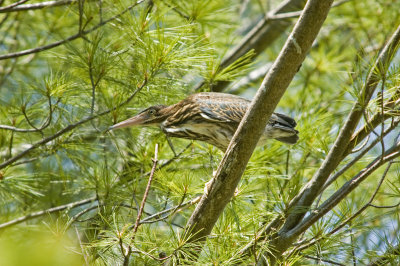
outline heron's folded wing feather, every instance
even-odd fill
[[[202,112],[202,117],[206,119],[210,120],[214,122],[230,122],[239,123],[243,117],[246,111],[250,104],[250,101],[235,95],[218,93],[200,93],[194,95],[193,99],[198,103],[199,107]]]

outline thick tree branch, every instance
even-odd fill
[[[215,223],[226,205],[231,199],[252,153],[271,115],[295,74],[305,58],[323,23],[330,9],[332,1],[327,1],[311,0],[307,4],[302,14],[293,31],[275,62],[267,74],[252,103],[239,126],[220,164],[214,177],[211,182],[209,191],[203,195],[200,202],[190,218],[187,225],[187,230],[192,233],[191,241],[203,240],[211,231]]]
[[[322,239],[330,236],[334,234],[340,230],[369,207],[374,207],[376,206],[372,203],[376,196],[382,184],[388,173],[390,168],[393,164],[394,162],[393,161],[389,162],[374,192],[371,196],[368,202],[362,206],[359,210],[342,222],[327,234],[312,240],[311,241],[296,248],[295,252],[298,252],[307,248],[322,240]],[[396,205],[388,206],[383,206],[381,207],[390,208],[394,208],[398,206],[400,204],[394,204]]]
[[[254,49],[254,58],[258,56],[277,39],[281,36],[284,31],[292,24],[290,19],[299,17],[306,2],[305,0],[285,0],[278,7],[271,11],[257,23],[251,31],[246,34],[239,44],[229,51],[222,61],[219,67],[220,70],[224,69],[231,64],[250,51]],[[219,81],[209,85],[212,91],[221,92],[229,85],[230,81]],[[350,0],[343,0],[336,3],[332,6],[338,6],[349,1]],[[206,83],[204,82],[200,82],[195,89],[197,91]]]
[[[329,177],[346,155],[346,149],[342,147],[348,147],[351,138],[363,114],[365,107],[369,102],[381,78],[386,75],[387,69],[397,49],[400,42],[400,26],[399,26],[380,54],[370,71],[358,101],[354,104],[352,109],[333,146],[321,166],[312,178],[289,204],[288,209],[292,211],[288,216],[282,228],[273,238],[270,245],[274,247],[274,253],[272,257],[280,256],[291,244],[299,234],[288,234],[289,231],[298,225],[312,203],[319,194],[321,187],[323,187]],[[260,260],[260,264],[266,263],[264,260]]]
[[[285,238],[289,238],[290,239],[297,236],[306,230],[306,229],[323,216],[334,207],[351,192],[364,180],[381,166],[388,162],[389,162],[400,156],[400,142],[386,151],[383,156],[379,156],[374,159],[364,170],[360,172],[345,184],[323,203],[320,207],[315,210],[294,228],[286,234]],[[387,173],[389,166],[385,172],[381,181],[382,182]],[[377,192],[377,189],[374,194],[369,203],[371,203]],[[377,187],[379,188],[381,184]]]
[[[347,170],[362,158],[363,158],[365,154],[373,148],[377,143],[381,141],[381,136],[382,138],[384,137],[393,131],[400,123],[400,119],[396,120],[391,126],[384,131],[383,134],[374,140],[356,156],[353,159],[337,172],[333,175],[331,175],[324,185],[321,190],[321,192],[323,191],[338,178],[344,174]]]
[[[330,175],[336,168],[346,155],[346,149],[343,147],[348,147],[351,138],[363,114],[363,110],[370,100],[382,76],[386,75],[386,72],[391,60],[396,52],[400,41],[400,25],[391,38],[378,57],[368,76],[360,98],[353,106],[351,111],[336,140],[320,168],[318,170],[310,181],[290,203],[289,208],[298,208],[303,210],[301,212],[295,211],[289,215],[281,232],[287,232],[300,222],[305,213],[305,208],[309,207],[317,196],[320,189],[323,186]]]
[[[219,67],[221,70],[225,68],[247,53],[252,49],[255,53],[255,58],[259,55],[269,46],[291,25],[290,20],[292,16],[276,19],[270,19],[270,17],[274,17],[279,14],[301,10],[306,2],[305,0],[285,0],[278,7],[270,12],[258,22],[254,28],[249,32],[246,35],[238,45],[228,52],[228,53],[222,61]],[[223,90],[230,82],[225,81],[222,81],[211,84],[211,90],[219,92]],[[202,82],[196,86],[195,90],[198,90],[206,83]],[[299,14],[296,14],[297,17]]]

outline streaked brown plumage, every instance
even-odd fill
[[[176,104],[168,106],[160,105],[153,106],[146,109],[135,116],[109,128],[114,129],[139,125],[143,126],[158,125],[168,136],[203,141],[215,146],[224,151],[225,151],[239,124],[247,109],[250,105],[250,101],[235,95],[220,93],[207,92],[194,94],[181,101]],[[273,138],[286,143],[293,144],[297,142],[298,138],[298,131],[294,129],[296,125],[295,120],[285,115],[274,112],[269,121],[259,142],[261,145],[266,139]]]

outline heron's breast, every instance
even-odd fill
[[[194,124],[190,123],[184,123],[177,126],[167,126],[163,128],[169,136],[183,138],[195,140],[199,140],[207,142],[213,145],[219,144],[228,145],[233,135],[234,131],[227,126],[222,125],[218,125],[214,123],[206,123],[198,123]]]

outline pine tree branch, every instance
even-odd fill
[[[59,98],[55,104],[53,105],[51,101],[51,96],[47,95],[49,107],[49,114],[40,127],[37,127],[33,125],[27,115],[25,106],[23,106],[22,111],[23,114],[25,118],[28,123],[32,128],[33,129],[23,129],[12,126],[4,125],[0,125],[0,129],[10,130],[11,131],[20,133],[24,133],[41,132],[49,126],[52,120],[53,116],[53,112],[55,108],[56,107],[52,107],[57,105],[61,99]]]
[[[283,233],[280,231],[270,243],[269,245],[273,247],[280,247],[284,246],[286,250],[300,234],[304,232],[312,225],[332,209],[343,199],[356,188],[363,181],[380,167],[386,163],[391,161],[400,156],[400,142],[386,151],[383,157],[381,156],[376,157],[369,165],[349,181],[346,183],[319,207],[316,210],[312,211],[310,215],[305,218],[295,227],[290,231]],[[263,255],[257,265],[265,265],[264,257],[268,254]],[[351,218],[345,221],[348,222],[363,211],[366,207],[358,211],[354,217],[349,217]],[[273,255],[279,257],[278,252],[283,253],[283,250],[276,250],[275,248]],[[279,241],[280,246],[277,245],[277,238]]]
[[[5,223],[1,224],[0,225],[0,229],[3,229],[13,225],[21,223],[31,219],[39,217],[48,214],[60,211],[67,209],[71,209],[97,200],[97,196],[82,200],[55,207],[40,211],[31,213],[27,215],[20,217]]]
[[[241,249],[239,253],[243,256],[245,254],[250,255],[247,253],[251,252],[252,247],[254,246],[256,242],[260,242],[264,240],[264,237],[268,235],[281,225],[284,220],[280,215],[267,225],[260,230],[259,231],[254,239]],[[320,193],[321,193],[332,183],[338,178],[342,175],[353,165],[358,161],[381,140],[377,138],[372,142],[359,154],[341,169],[328,179],[328,180],[322,189]],[[384,133],[384,137],[385,136],[393,131],[400,123],[400,119],[392,124]],[[310,246],[316,242],[312,242],[312,243],[304,248],[295,249],[300,251]],[[398,204],[391,206],[382,206],[385,207],[397,207]],[[370,205],[372,208],[373,206],[371,203]]]
[[[270,12],[267,16],[262,18],[242,40],[237,46],[230,50],[220,64],[219,69],[222,70],[252,50],[255,52],[255,58],[259,55],[279,37],[291,25],[290,18],[276,19],[269,19],[269,16],[276,16],[276,15],[293,11],[297,11],[302,9],[306,1],[304,0],[285,0],[277,8]],[[220,81],[211,85],[211,90],[218,92],[223,91],[230,82],[224,81]],[[203,81],[198,84],[194,90],[197,91],[206,83]]]
[[[140,225],[140,220],[143,213],[145,204],[148,196],[152,181],[154,176],[158,161],[158,144],[156,144],[155,147],[155,153],[153,161],[153,164],[149,178],[148,183],[145,190],[137,216],[132,232],[132,236],[130,240],[130,243],[127,250],[126,254],[124,254],[124,260],[123,264],[124,266],[128,266],[131,253],[132,253],[132,243],[133,243],[136,236],[137,231]]]
[[[19,6],[28,1],[30,0],[21,0],[19,1],[18,1],[10,5],[4,7],[0,7],[0,13],[2,13],[9,10],[14,8],[15,7]]]
[[[320,193],[321,193],[331,184],[341,176],[352,166],[356,163],[362,158],[363,158],[365,154],[373,148],[377,143],[381,141],[381,137],[379,137],[374,140],[356,156],[348,163],[333,175],[330,176],[322,188]],[[396,121],[388,128],[383,132],[382,137],[384,137],[393,131],[400,123],[400,119]]]
[[[99,23],[91,28],[87,30],[82,30],[78,32],[78,33],[71,36],[62,40],[49,44],[42,46],[21,51],[18,52],[1,55],[0,56],[0,60],[8,59],[10,58],[14,58],[30,54],[32,54],[48,50],[69,42],[83,37],[88,34],[94,31],[108,23],[118,18],[139,4],[145,1],[146,0],[139,0],[125,9],[121,12],[110,18]]]
[[[310,226],[332,209],[351,192],[363,181],[374,172],[381,166],[393,160],[400,156],[400,142],[386,151],[382,156],[380,155],[373,160],[368,166],[347,182],[338,190],[330,197],[319,207],[315,210],[295,227],[291,231],[287,232],[285,238],[292,238],[298,235],[306,230]],[[383,180],[386,176],[388,170],[391,164],[389,163],[389,165],[384,173],[376,190],[368,203],[365,207],[360,209],[353,217],[348,218],[345,222],[349,222],[350,221],[362,212],[365,208],[369,207],[377,192]]]
[[[300,255],[304,257],[305,258],[306,258],[314,260],[318,262],[324,262],[334,265],[345,266],[345,264],[343,264],[330,260],[317,257],[309,256],[311,255],[302,254]]]
[[[59,1],[51,1],[36,3],[22,5],[20,4],[17,5],[13,4],[9,6],[0,9],[0,13],[6,13],[22,11],[41,9],[49,7],[63,6],[64,5],[74,4],[78,2],[78,0],[61,0]],[[88,0],[91,1],[95,1],[93,0]]]
[[[156,144],[155,147],[155,153],[153,161],[153,164],[149,178],[142,201],[140,207],[136,220],[133,230],[133,235],[131,240],[133,241],[136,235],[136,233],[140,224],[140,220],[143,213],[144,207],[148,196],[152,181],[154,176],[158,161],[158,144]]]
[[[286,211],[298,205],[303,211],[305,210],[304,203],[298,203],[305,191],[309,192],[312,190],[313,192],[309,194],[316,198],[319,194],[320,188],[324,186],[331,173],[335,170],[337,166],[347,155],[351,153],[353,148],[361,142],[365,137],[359,132],[367,132],[371,133],[372,129],[363,128],[351,136],[362,115],[361,103],[357,102],[353,106],[352,110],[340,132],[338,138],[333,146],[324,162],[313,178],[293,200],[286,206]],[[375,89],[380,79],[374,72],[376,69],[389,64],[399,45],[400,26],[395,32],[387,43],[377,59],[368,76],[362,94],[371,96]],[[260,230],[255,239],[246,245],[240,252],[241,255],[250,252],[255,241],[259,242],[272,232],[281,226],[284,219],[279,216],[273,220],[267,225]],[[382,123],[381,114],[377,114],[368,122],[375,127]],[[286,223],[288,228],[299,223],[298,219],[293,219],[290,224]],[[299,215],[299,211],[291,215],[299,218],[305,214]],[[369,102],[364,97],[364,106]],[[314,180],[320,178],[320,183],[315,183]],[[344,149],[343,145],[351,148]],[[286,227],[281,233],[287,231]],[[307,206],[312,206],[310,201]]]
[[[303,0],[285,0],[278,7],[271,11],[256,24],[250,32],[248,32],[238,45],[229,51],[222,61],[219,67],[219,71],[223,70],[241,57],[248,53],[249,51],[254,50],[254,58],[258,57],[262,52],[284,33],[287,28],[291,25],[291,19],[294,18],[299,17],[306,2]],[[221,92],[231,83],[229,81],[220,81],[210,84],[212,91]],[[197,91],[205,85],[204,80],[196,86],[194,90]],[[336,3],[332,6],[338,6],[351,1],[349,0],[343,0]]]
[[[74,129],[79,126],[99,117],[103,116],[117,109],[130,102],[134,97],[142,88],[146,86],[147,82],[147,77],[145,77],[144,81],[140,84],[134,92],[124,101],[117,106],[92,116],[83,119],[73,124],[71,124],[60,130],[54,134],[32,144],[32,146],[16,155],[11,158],[0,164],[0,170],[12,164],[25,156],[29,154],[34,150],[53,140]]]
[[[65,228],[65,230],[69,229],[70,226],[75,222],[83,215],[93,210],[97,209],[102,205],[96,204],[95,206],[91,206],[87,208],[84,209],[76,214],[72,217],[70,219],[66,225]]]
[[[383,113],[377,113],[371,118],[367,121],[365,126],[361,128],[355,133],[354,133],[348,146],[345,154],[349,154],[354,147],[355,147],[362,141],[378,126],[384,121],[388,119],[393,117],[392,112],[399,113],[400,111],[399,107],[400,105],[400,101],[399,97],[400,93],[400,88],[394,92],[394,96],[389,99],[384,106],[387,111]]]
[[[381,266],[386,265],[391,262],[390,261],[389,257],[399,256],[400,254],[400,244],[396,245],[398,246],[393,246],[389,248],[388,249],[381,257],[373,260],[368,264],[366,265],[369,266]]]
[[[200,196],[191,200],[185,201],[187,202],[180,203],[176,206],[172,207],[169,208],[151,215],[145,218],[140,221],[140,224],[151,223],[164,220],[170,216],[178,211],[178,209],[193,205],[199,202],[200,198]]]
[[[352,135],[356,128],[363,114],[363,111],[370,100],[382,76],[386,75],[387,68],[396,52],[400,42],[400,26],[399,26],[378,57],[368,76],[360,98],[353,106],[349,115],[339,133],[339,135],[321,166],[312,178],[289,204],[288,208],[293,210],[297,208],[302,209],[301,211],[295,211],[289,215],[281,231],[281,233],[291,230],[294,226],[298,225],[300,221],[305,215],[305,209],[307,209],[318,195],[321,187],[323,187],[330,175],[344,158],[347,155],[344,147],[348,147],[351,140]]]
[[[0,125],[0,129],[9,130],[14,132],[23,133],[37,132],[40,130],[38,129],[25,129],[19,128],[12,126],[4,125]]]
[[[186,232],[192,232],[192,236],[188,242],[193,242],[204,240],[207,235],[209,235],[215,223],[226,205],[231,199],[233,195],[250,157],[263,131],[268,120],[306,56],[322,25],[330,9],[332,1],[328,1],[310,0],[307,4],[302,15],[293,30],[277,59],[266,76],[256,95],[239,126],[218,168],[214,178],[211,180],[209,192],[203,195],[200,202],[193,213],[188,222]]]
[[[393,164],[394,163],[396,163],[394,161],[390,161],[387,166],[374,192],[371,196],[368,202],[365,204],[356,212],[351,216],[341,223],[328,233],[325,235],[315,239],[306,244],[304,244],[295,249],[295,252],[297,252],[305,249],[311,246],[325,238],[326,238],[334,234],[340,230],[369,207],[374,207],[376,206],[372,203],[376,196],[383,182],[387,175],[389,170]],[[395,204],[397,205],[389,206],[383,206],[381,207],[390,208],[394,208],[398,206],[400,204]]]

